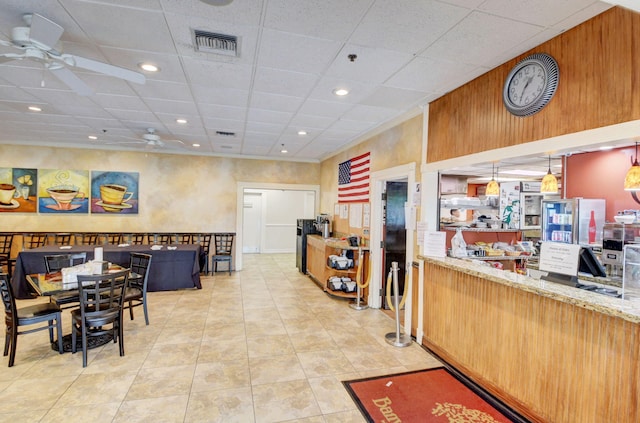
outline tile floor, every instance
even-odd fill
[[[135,321],[125,320],[125,357],[119,357],[116,343],[88,351],[89,366],[83,369],[81,354],[58,354],[49,348],[47,332],[19,336],[15,367],[8,368],[6,356],[0,363],[0,422],[314,422],[365,422],[340,381],[438,366],[439,362],[415,343],[405,348],[395,348],[385,342],[384,335],[395,330],[395,322],[379,310],[352,310],[345,300],[332,299],[295,268],[295,256],[290,254],[245,255],[245,269],[232,275],[221,273],[202,279],[203,289],[149,293],[150,326],[145,326],[141,308],[135,308]],[[63,317],[64,333],[70,332],[69,316],[67,311]],[[40,300],[19,301],[19,306]]]

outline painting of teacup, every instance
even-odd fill
[[[71,204],[73,199],[77,198],[84,199],[84,193],[80,192],[77,187],[73,186],[55,186],[46,189],[50,197],[55,200],[60,210],[71,210]]]
[[[0,183],[0,204],[5,205],[10,205],[14,197],[16,191],[16,187],[14,185],[5,183]]]
[[[128,192],[126,186],[115,184],[105,184],[100,186],[100,194],[102,203],[106,204],[115,205],[120,205],[127,202],[133,196],[134,192]]]

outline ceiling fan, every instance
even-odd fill
[[[22,53],[0,53],[0,64],[7,61],[29,59],[42,63],[45,68],[49,70],[59,79],[79,95],[91,95],[94,91],[69,69],[75,67],[100,73],[140,84],[145,84],[145,76],[140,73],[101,62],[70,54],[63,53],[55,48],[64,30],[60,25],[36,13],[22,15],[27,26],[14,27],[11,32],[11,41],[0,40],[0,45],[9,46],[22,50]]]
[[[183,148],[186,144],[182,141],[177,139],[171,140],[166,140],[162,139],[156,132],[155,128],[147,128],[147,132],[143,134],[140,138],[122,137],[131,141],[121,141],[102,143],[105,144],[146,144],[147,148]]]

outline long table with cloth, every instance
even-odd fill
[[[201,247],[197,244],[177,244],[171,245],[154,246],[150,245],[128,245],[124,246],[108,245],[98,246],[103,249],[103,260],[123,266],[128,268],[130,260],[130,253],[134,252],[151,254],[152,257],[148,280],[148,291],[163,291],[190,288],[196,288],[201,289],[199,260]],[[87,260],[92,260],[95,246],[84,246],[84,245],[65,247],[51,245],[19,252],[11,281],[16,297],[22,299],[30,298],[32,294],[26,275],[31,274],[46,273],[44,255],[69,254],[87,252]]]

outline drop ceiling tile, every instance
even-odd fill
[[[301,36],[294,34],[265,29],[262,36],[258,58],[258,65],[267,67],[288,69],[288,70],[306,73],[314,73],[321,69],[326,68],[341,48],[341,43],[329,40]]]
[[[224,119],[204,117],[203,119],[205,128],[207,132],[210,136],[215,135],[215,131],[235,132],[239,132],[244,130],[244,122],[240,121]]]
[[[334,130],[343,131],[347,131],[355,133],[359,133],[372,128],[377,125],[371,122],[358,121],[354,120],[340,119],[333,124],[330,129]]]
[[[356,45],[354,44],[345,45],[327,70],[326,75],[337,78],[356,81],[361,81],[377,83],[381,83],[385,81],[412,59],[413,55],[408,53]],[[354,54],[358,57],[352,61],[348,56]]]
[[[234,25],[258,25],[262,12],[262,0],[234,0],[231,4],[224,6],[212,6],[200,1],[168,0],[161,0],[163,8],[167,11],[172,13],[200,17],[206,20],[217,20]]]
[[[288,112],[281,112],[269,110],[262,109],[250,108],[248,112],[248,116],[249,120],[256,122],[261,122],[277,124],[286,124],[290,121],[293,114]]]
[[[299,110],[299,114],[304,115],[312,115],[337,119],[353,107],[353,104],[347,103],[342,103],[338,101],[325,101],[313,99],[307,99]]]
[[[212,104],[200,104],[198,108],[203,118],[214,118],[241,121],[243,122],[246,117],[247,108],[241,107],[224,106]]]
[[[340,0],[309,1],[289,0],[269,0],[264,21],[265,27],[276,30],[319,38],[329,39],[338,41],[344,40],[348,37],[371,4],[371,0],[351,0],[347,2]]]
[[[172,38],[164,17],[160,10],[139,9],[130,7],[119,7],[122,5],[108,5],[92,2],[73,2],[74,19],[86,34],[90,34],[93,41],[98,45],[125,48],[133,50],[146,50],[161,53],[174,53],[175,49]]]
[[[183,59],[185,72],[190,83],[198,85],[203,85],[214,84],[218,87],[225,88],[231,88],[248,90],[250,88],[252,76],[252,66],[234,63],[232,64],[197,59],[186,57]]]
[[[136,51],[107,47],[100,48],[111,64],[142,73],[147,80],[166,81],[186,84],[187,82],[181,61],[176,54],[167,54],[145,51]],[[143,63],[151,63],[159,67],[159,72],[149,72],[139,69],[138,64]],[[133,87],[140,87],[140,84],[132,84]]]
[[[193,102],[156,99],[146,99],[145,102],[150,109],[154,111],[154,113],[159,113],[179,115],[198,115],[198,110],[196,106]]]
[[[362,105],[356,105],[348,111],[344,113],[342,117],[353,120],[358,120],[372,122],[377,122],[389,120],[396,116],[398,114],[397,110],[391,108]]]
[[[0,98],[4,101],[29,102],[39,101],[36,97],[19,88],[12,86],[0,85]]]
[[[261,132],[273,134],[279,134],[283,131],[287,124],[279,124],[262,122],[248,121],[246,127],[247,131],[257,132]]]
[[[312,90],[319,78],[316,74],[289,71],[273,68],[263,67],[259,66],[256,70],[254,85],[254,89],[257,91],[289,96],[305,98]]]
[[[389,87],[393,87],[426,92],[435,92],[442,87],[442,83],[443,79],[457,79],[465,75],[476,66],[473,65],[457,63],[452,61],[438,60],[427,57],[416,57],[414,60],[387,81],[385,82],[384,86]]]
[[[181,83],[172,83],[167,81],[147,80],[144,85],[134,84],[130,84],[137,94],[144,99],[170,99],[180,101],[194,101],[188,85]]]
[[[228,88],[220,88],[211,86],[193,85],[192,89],[196,102],[202,104],[213,104],[236,107],[245,107],[248,105],[249,95],[249,91],[245,90],[232,89]]]
[[[473,12],[455,27],[455,31],[451,31],[444,35],[423,52],[422,56],[435,57],[441,59],[479,65],[487,65],[501,51],[512,48],[541,31],[540,27],[524,23],[516,22],[500,17],[477,12]],[[486,31],[486,28],[492,28],[492,31]]]
[[[304,101],[304,98],[285,95],[281,95],[264,92],[254,91],[251,97],[251,107],[261,109],[270,109],[282,112],[296,112],[300,107]]]
[[[590,5],[595,2],[592,0],[569,1],[546,0],[537,0],[533,2],[529,0],[487,0],[479,6],[479,9],[488,13],[531,24],[541,26],[551,26],[558,23],[559,17],[573,14]]]
[[[130,110],[148,110],[148,108],[145,104],[139,97],[135,96],[101,94],[97,94],[91,97],[95,103],[104,108]]]
[[[419,104],[422,100],[428,96],[428,93],[419,91],[410,90],[386,87],[381,87],[360,103],[366,105],[380,107],[388,107],[402,109],[406,111],[412,108],[408,105],[414,105]]]
[[[310,115],[297,114],[290,122],[289,126],[293,128],[310,129],[323,129],[327,127],[336,120],[335,118],[318,116]]]
[[[309,97],[312,99],[341,103],[348,103],[352,104],[360,102],[374,91],[377,85],[373,83],[368,83],[359,81],[349,80],[331,77],[325,77],[320,79]],[[338,88],[344,88],[349,90],[349,94],[345,96],[338,96],[333,93],[333,91]]]
[[[149,111],[132,110],[108,109],[104,109],[109,113],[109,115],[117,119],[125,121],[136,121],[134,120],[142,121],[146,121],[150,122],[155,120],[155,115]]]
[[[264,146],[248,145],[249,146],[244,146],[241,151],[245,155],[266,156],[272,148],[269,146]]]
[[[579,11],[563,19],[559,22],[552,26],[562,32],[574,27],[595,16],[613,7],[609,4],[599,1],[595,1],[590,5]]]
[[[419,52],[435,41],[469,13],[469,9],[434,1],[417,1],[404,0],[400,1],[376,1],[356,29],[349,41],[355,44],[414,54]]]

